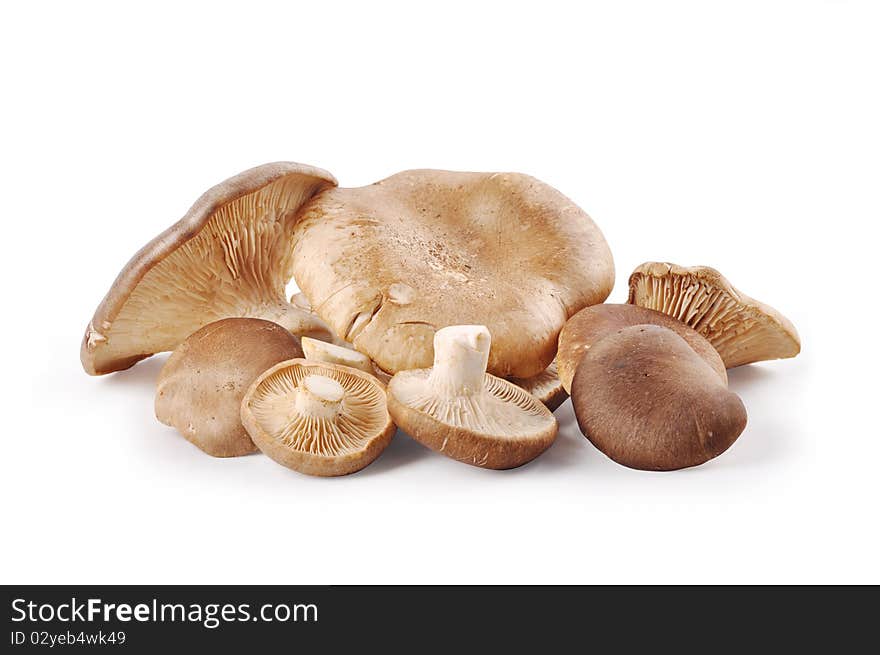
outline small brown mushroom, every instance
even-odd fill
[[[592,345],[578,365],[572,385],[572,402],[580,429],[595,446],[613,460],[627,467],[646,470],[673,470],[702,464],[727,450],[745,428],[747,417],[742,401],[722,383],[714,369],[682,338],[672,330],[654,325],[638,325],[619,330]]]
[[[703,266],[688,268],[669,263],[649,262],[637,267],[629,279],[629,303],[663,312],[687,324],[707,339],[719,353],[726,367],[730,368],[759,361],[795,357],[800,351],[800,338],[793,324],[775,309],[749,297],[737,290],[715,269]]]
[[[565,390],[570,393],[572,381],[576,369],[586,351],[601,339],[625,327],[642,324],[653,324],[673,330],[689,344],[716,372],[723,383],[727,385],[727,374],[721,358],[709,342],[683,323],[659,312],[631,305],[613,304],[604,304],[585,308],[567,322],[560,334],[557,361],[559,376]]]
[[[318,476],[341,476],[361,470],[377,458],[391,441],[396,429],[387,411],[385,391],[381,383],[369,373],[341,365],[295,359],[280,363],[262,374],[250,387],[241,402],[241,420],[257,447],[276,462],[301,473]]]
[[[557,422],[551,411],[530,394],[514,384],[485,372],[492,340],[486,326],[447,326],[434,334],[434,364],[432,368],[397,372],[388,384],[388,408],[394,420],[405,432],[424,445],[453,459],[484,468],[505,469],[522,465],[535,458],[551,445],[557,433]]]
[[[510,381],[519,386],[533,395],[552,411],[556,409],[569,397],[564,388],[558,374],[557,364],[555,360],[539,375],[528,378],[510,378]]]
[[[583,307],[605,300],[614,283],[612,256],[601,233],[589,216],[558,191],[528,175],[509,173],[470,173],[417,169],[400,173],[364,188],[331,189],[316,197],[303,211],[296,228],[293,256],[295,279],[316,310],[337,334],[389,372],[430,367],[434,332],[447,325],[486,324],[494,339],[487,369],[495,375],[527,378],[541,373],[554,358],[558,333],[567,318]]]
[[[212,321],[230,317],[252,317],[270,320],[295,333],[331,339],[324,322],[285,301],[286,286],[291,277],[292,234],[299,209],[316,194],[337,183],[327,171],[299,164],[284,162],[252,168],[214,187],[201,196],[182,219],[138,251],[119,274],[86,329],[81,348],[81,363],[88,374],[97,375],[125,369],[154,353],[173,350],[190,334]]]
[[[241,423],[240,408],[242,398],[253,381],[264,371],[281,361],[301,356],[302,352],[296,338],[281,326],[265,320],[248,318],[231,318],[210,323],[185,339],[172,354],[160,372],[155,400],[155,412],[159,421],[175,428],[191,442],[210,455],[221,457],[237,456],[255,452],[256,448]]]

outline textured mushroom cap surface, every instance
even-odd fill
[[[342,337],[390,373],[432,366],[432,341],[435,330],[453,324],[482,324],[488,326],[494,342],[487,370],[499,376],[531,377],[542,372],[554,358],[557,334],[567,318],[583,307],[604,301],[613,286],[613,259],[603,236],[588,215],[555,189],[529,176],[512,173],[469,173],[428,170],[405,171],[367,187],[330,189],[309,204],[297,226],[293,274],[320,316]]]
[[[684,267],[669,263],[650,262],[637,267],[629,279],[629,303],[653,309],[672,316],[693,328],[713,344],[728,368],[760,361],[794,357],[800,352],[800,338],[794,325],[775,309],[738,291],[715,269],[703,266]]]
[[[355,349],[352,344],[339,338],[334,334],[332,329],[318,316],[305,294],[301,292],[297,292],[290,297],[290,305],[309,314],[312,321],[318,328],[322,336],[319,340],[331,343],[335,345],[350,349]]]
[[[280,464],[303,473],[319,476],[345,475],[362,469],[376,459],[391,441],[396,429],[387,410],[385,392],[380,382],[370,374],[346,366],[295,359],[275,365],[254,381],[241,403],[241,419],[251,437],[260,450]],[[341,386],[337,413],[331,417],[321,417],[304,413],[298,408],[304,394],[303,380],[316,379]]]
[[[538,375],[530,378],[509,378],[512,382],[534,396],[552,411],[556,409],[569,397],[564,388],[558,374],[557,362],[554,360],[547,369]]]
[[[484,468],[505,469],[519,466],[535,458],[552,444],[557,432],[557,422],[551,411],[525,390],[510,382],[486,373],[483,392],[478,394],[446,396],[439,394],[429,380],[431,368],[396,373],[388,384],[388,408],[395,422],[405,432],[424,445],[453,459]]]
[[[155,412],[159,421],[175,428],[186,438],[208,454],[219,457],[236,456],[254,452],[256,448],[241,423],[240,406],[245,392],[260,374],[277,363],[302,355],[298,341],[290,332],[278,325],[265,320],[246,318],[233,318],[218,321],[205,326],[184,340],[172,354],[160,372],[155,400]]]
[[[197,329],[220,318],[248,316],[272,320],[295,333],[329,337],[325,326],[308,313],[286,303],[285,287],[292,275],[292,231],[299,209],[317,193],[337,183],[327,171],[295,163],[274,163],[250,169],[214,187],[201,196],[183,218],[140,250],[120,272],[86,329],[81,348],[81,360],[85,371],[94,375],[125,369],[154,353],[172,350]]]
[[[576,369],[581,359],[590,347],[605,337],[625,327],[648,324],[663,327],[674,331],[688,343],[716,372],[726,386],[727,376],[723,361],[715,349],[707,340],[683,323],[662,313],[632,305],[616,304],[603,304],[584,309],[569,320],[560,333],[557,358],[558,373],[563,386],[569,393]]]
[[[606,337],[591,347],[579,365],[572,385],[572,402],[580,429],[596,447],[616,462],[632,468],[647,470],[673,470],[702,464],[726,451],[745,428],[747,417],[742,401],[720,381],[715,371],[674,331],[654,325],[627,327]]]

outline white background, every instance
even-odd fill
[[[880,18],[877,2],[733,2],[479,3],[435,3],[215,3],[6,3],[0,13],[3,332],[0,580],[5,583],[880,582],[878,547],[877,221],[880,216]],[[560,436],[548,453],[521,469],[501,473],[472,468],[433,454],[401,434],[374,465],[346,479],[315,479],[284,469],[261,455],[223,461],[206,456],[153,417],[154,381],[166,356],[156,356],[123,373],[91,379],[79,368],[78,351],[83,328],[118,271],[138,248],[181,216],[202,190],[246,168],[273,160],[294,160],[327,168],[347,187],[367,184],[403,169],[422,167],[531,173],[561,190],[593,216],[610,242],[619,275],[611,301],[624,301],[628,273],[645,259],[713,265],[743,291],[777,307],[797,324],[804,344],[800,358],[732,370],[729,380],[750,411],[748,429],[725,455],[696,469],[667,474],[635,472],[610,462],[580,435],[568,403],[559,410]]]

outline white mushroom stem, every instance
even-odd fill
[[[490,333],[485,326],[473,325],[461,325],[442,328],[434,334],[434,363],[429,379],[430,387],[443,394],[452,396],[471,395],[482,391],[484,386],[484,375],[486,371],[491,343]]]
[[[310,375],[303,378],[298,385],[295,403],[296,410],[299,414],[313,418],[331,420],[335,418],[340,410],[345,391],[340,383],[328,377],[321,375]]]

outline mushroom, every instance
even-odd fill
[[[172,350],[190,334],[212,321],[229,317],[255,317],[274,321],[294,333],[330,338],[322,321],[286,302],[285,287],[291,276],[291,239],[298,210],[314,195],[336,183],[333,177],[323,170],[294,163],[274,163],[250,169],[208,190],[183,218],[136,253],[116,279],[88,325],[81,347],[81,360],[85,371],[94,375],[125,369],[154,353]]]
[[[276,462],[302,473],[319,476],[341,476],[361,470],[377,458],[392,440],[395,429],[387,410],[385,392],[381,383],[369,373],[341,365],[294,359],[276,365],[257,378],[246,393],[241,404],[241,420],[257,447]]]
[[[556,409],[569,397],[563,386],[558,374],[557,363],[555,359],[546,370],[538,375],[530,378],[510,378],[510,381],[519,386],[533,395],[552,411]]]
[[[356,351],[351,347],[347,347],[314,339],[302,337],[302,345],[305,359],[338,364],[358,369],[374,375],[384,386],[392,377],[383,371],[365,355]]]
[[[301,344],[305,359],[341,365],[361,370],[374,375],[375,369],[373,363],[367,356],[354,350],[308,337],[302,337]]]
[[[367,187],[331,189],[319,195],[304,210],[295,230],[294,277],[319,314],[338,335],[390,373],[431,366],[433,334],[444,326],[459,324],[485,324],[494,337],[487,370],[499,376],[531,377],[540,374],[554,358],[558,333],[567,318],[585,306],[604,301],[613,286],[613,259],[603,236],[590,217],[559,192],[530,176],[512,173],[466,173],[431,170],[405,171]]]
[[[519,466],[534,459],[551,445],[557,433],[557,422],[551,411],[530,394],[513,383],[486,373],[491,341],[490,333],[485,326],[463,325],[442,328],[434,334],[434,364],[432,368],[397,372],[388,384],[388,409],[397,425],[415,439],[430,448],[456,460],[484,468],[505,469]]]
[[[714,369],[680,336],[673,331],[657,325],[639,325],[621,329],[595,343],[583,357],[574,376],[571,395],[575,414],[581,431],[601,451],[616,462],[628,467],[647,470],[673,470],[702,464],[727,450],[745,428],[747,417],[742,401],[722,383]]]
[[[638,266],[629,278],[629,303],[657,310],[676,318],[693,328],[712,343],[728,368],[760,361],[794,357],[800,352],[800,338],[794,325],[775,309],[738,291],[715,269],[703,266],[688,268],[669,263],[650,262]]]
[[[155,399],[155,412],[159,421],[175,428],[191,442],[210,455],[221,457],[238,456],[254,452],[256,448],[241,423],[240,406],[246,390],[261,373],[281,361],[301,356],[302,352],[296,338],[291,333],[275,323],[254,318],[229,318],[208,324],[184,340],[172,354],[160,372]]]
[[[560,333],[557,360],[560,380],[565,390],[571,393],[571,387],[576,368],[584,354],[592,346],[608,335],[622,328],[642,324],[653,324],[673,330],[689,344],[715,371],[725,386],[727,385],[727,374],[722,360],[711,344],[693,330],[679,321],[659,312],[631,305],[615,304],[603,304],[584,309],[569,320]]]

